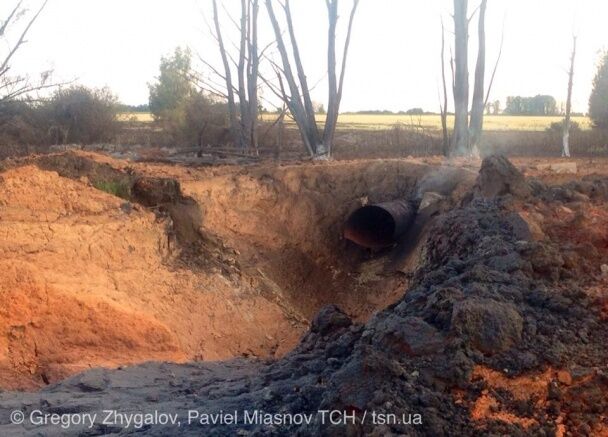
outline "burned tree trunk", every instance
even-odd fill
[[[328,36],[328,65],[329,87],[328,109],[324,131],[323,140],[328,155],[331,155],[337,123],[342,95],[348,52],[354,19],[359,2],[359,0],[354,0],[353,7],[350,14],[347,33],[343,53],[341,71],[339,80],[336,79],[336,52],[335,48],[336,32],[336,26],[338,18],[338,0],[328,2],[329,23],[330,21]]]
[[[310,90],[301,59],[299,48],[296,36],[291,12],[290,1],[285,0],[285,13],[293,54],[295,66],[300,83],[303,105],[305,110],[307,129],[309,138],[312,144],[314,144],[316,153],[319,153],[320,139],[319,132],[316,121],[314,108],[310,94]]]
[[[213,14],[215,27],[216,37],[220,51],[225,74],[224,78],[226,83],[226,93],[229,116],[230,129],[235,145],[243,146],[240,132],[234,93],[234,88],[232,80],[232,74],[221,30],[218,11],[217,0],[213,0]]]
[[[248,0],[241,0],[240,38],[239,53],[237,69],[238,85],[239,107],[240,122],[239,131],[240,138],[239,142],[242,148],[246,147],[249,141],[248,137],[249,125],[249,116],[250,114],[248,100],[248,89],[246,86],[246,79],[245,74],[248,43],[247,41],[248,37]]]
[[[451,154],[458,155],[465,155],[469,153],[468,107],[469,101],[468,62],[468,21],[467,12],[468,0],[454,0],[455,47],[455,62],[454,95],[455,116],[454,133],[454,148]]]
[[[485,17],[487,4],[487,0],[482,0],[479,11],[478,38],[478,55],[476,63],[474,88],[471,111],[469,130],[470,139],[469,150],[474,153],[478,153],[483,126],[483,121],[485,101],[484,96],[485,62]]]
[[[230,64],[231,58],[227,51],[222,34],[218,11],[217,0],[213,0],[213,14],[216,40],[219,48],[223,66],[224,74],[220,73],[206,62],[225,83],[226,92],[224,96],[227,100],[229,116],[230,130],[234,144],[244,150],[252,150],[257,151],[258,107],[258,93],[259,59],[257,37],[258,39],[257,23],[259,7],[259,0],[241,0],[241,17],[238,25],[240,33],[240,43],[238,47],[238,63],[236,63],[236,73],[237,87],[233,81],[233,73]]]
[[[309,122],[310,117],[305,108],[301,94],[292,69],[291,64],[281,29],[273,9],[272,0],[266,0],[266,4],[270,20],[274,31],[278,49],[281,57],[283,67],[282,71],[276,70],[280,81],[282,81],[281,74],[284,76],[291,95],[287,95],[286,90],[281,85],[281,94],[285,104],[287,105],[299,129],[304,145],[311,156],[316,156],[317,150],[318,142],[314,133],[316,126],[316,121],[314,130]]]
[[[571,119],[571,106],[573,83],[574,70],[574,66],[576,51],[576,36],[573,36],[573,45],[571,54],[569,75],[567,96],[565,117],[563,125],[562,152],[562,157],[570,157],[569,138]]]
[[[329,23],[328,32],[328,48],[327,52],[328,62],[328,107],[327,111],[324,135],[324,142],[326,146],[333,140],[333,135],[338,116],[338,108],[337,99],[338,89],[336,71],[336,29],[338,17],[338,0],[329,0],[327,3]]]
[[[445,30],[442,19],[441,28],[442,33],[441,36],[441,64],[442,76],[443,98],[443,104],[440,103],[441,121],[442,126],[443,144],[442,150],[444,156],[448,156],[450,152],[450,138],[447,124],[448,102],[445,69]]]
[[[273,8],[272,0],[266,0],[268,13],[275,35],[278,50],[281,58],[282,68],[276,68],[280,83],[284,77],[288,87],[290,95],[286,94],[285,89],[281,86],[280,93],[283,100],[289,109],[299,129],[304,144],[311,157],[329,156],[332,148],[342,94],[346,66],[346,62],[354,18],[359,0],[354,0],[349,22],[342,60],[342,69],[338,80],[336,68],[336,30],[338,18],[338,0],[327,0],[328,16],[328,80],[329,84],[328,101],[328,111],[322,137],[320,135],[310,94],[310,90],[304,70],[295,33],[289,0],[285,0],[283,7],[292,49],[293,65],[288,53],[281,28]]]
[[[248,134],[249,145],[258,153],[258,89],[259,67],[258,34],[258,30],[259,0],[252,0],[250,3],[250,13],[248,14],[250,18],[248,40],[249,47],[248,48],[249,54],[248,58],[247,81],[249,100],[249,130]]]

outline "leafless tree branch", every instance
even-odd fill
[[[17,51],[21,45],[25,43],[25,38],[30,29],[48,3],[48,0],[45,0],[42,5],[32,17],[22,32],[18,40],[8,54],[0,66],[0,75],[4,74],[7,70],[7,67],[10,61]]]

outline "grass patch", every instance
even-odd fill
[[[107,193],[126,200],[129,200],[131,196],[131,187],[129,182],[125,181],[97,181],[92,184],[97,189],[103,191]]]

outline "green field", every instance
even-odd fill
[[[359,114],[342,114],[339,118],[339,130],[383,130],[399,125],[406,128],[437,130],[441,129],[440,115],[423,115],[419,116],[382,114],[373,115]],[[555,122],[560,122],[563,118],[559,116],[520,116],[490,115],[484,117],[484,129],[491,131],[543,131]],[[149,113],[121,113],[120,120],[127,121],[152,122],[154,117]],[[588,117],[573,117],[572,120],[578,123],[582,129],[589,129],[591,125]],[[262,119],[271,122],[276,119],[276,114],[263,114]],[[453,125],[453,116],[448,116],[449,125]],[[324,117],[319,115],[319,121],[323,123]]]

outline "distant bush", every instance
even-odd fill
[[[405,112],[406,115],[424,115],[425,113],[425,111],[421,108],[417,107],[419,108],[413,108],[409,109],[406,111]]]
[[[13,101],[0,104],[0,144],[7,145],[42,145],[47,143],[46,130],[40,106],[27,101]]]
[[[561,134],[563,131],[564,121],[557,121],[559,122],[554,122],[550,124],[550,126],[546,128],[546,131],[552,133],[557,133]],[[581,131],[581,128],[579,123],[575,121],[571,121],[570,124],[570,132],[576,132]]]
[[[105,142],[111,142],[115,137],[119,129],[117,98],[107,88],[93,89],[82,86],[72,86],[55,92],[49,101],[44,104],[39,110],[43,112],[43,119],[48,128],[47,132],[52,144],[67,144],[71,143],[86,144]]]
[[[46,101],[33,101],[25,100],[0,103],[0,144],[27,145],[34,145],[38,146],[70,143],[89,144],[114,141],[120,127],[117,117],[118,113],[116,99],[108,89],[92,89],[82,86],[74,86],[58,90]]]
[[[226,141],[228,132],[227,125],[227,106],[224,102],[216,101],[201,93],[195,93],[184,100],[175,108],[164,113],[158,120],[163,129],[172,139],[177,144],[195,146],[217,145]]]

